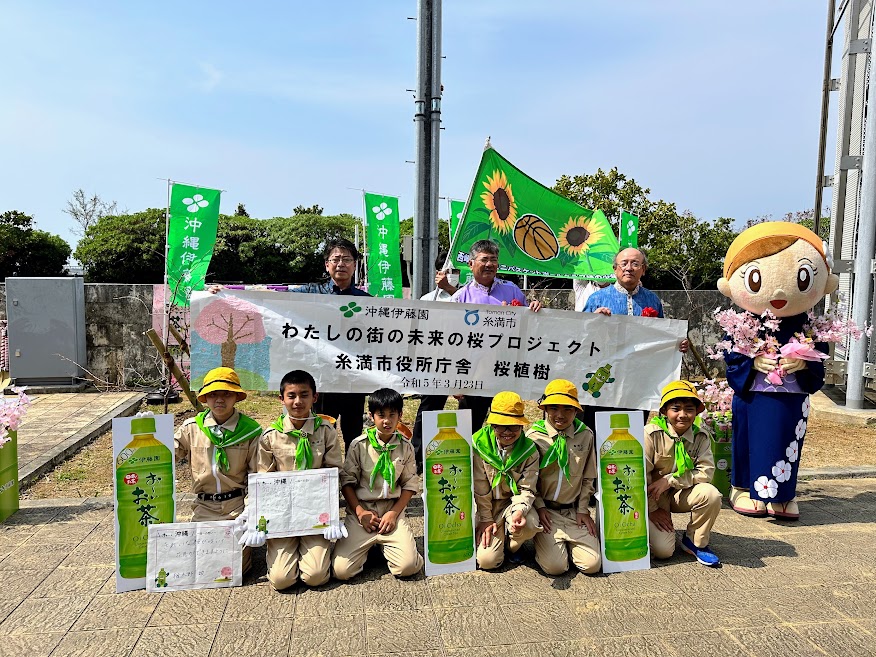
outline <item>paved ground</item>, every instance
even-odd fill
[[[135,414],[145,394],[132,392],[103,392],[42,395],[35,395],[18,431],[19,480],[28,485],[53,468],[93,439],[110,428],[112,417]]]
[[[0,527],[0,655],[307,655],[503,656],[508,655],[653,655],[657,656],[746,655],[761,657],[828,655],[851,657],[876,654],[876,478],[801,482],[803,520],[798,524],[743,518],[724,508],[713,535],[713,546],[725,561],[722,569],[706,570],[683,553],[649,571],[588,578],[579,574],[547,578],[530,562],[492,572],[396,581],[379,560],[370,561],[364,575],[349,584],[331,583],[314,591],[296,587],[283,594],[272,591],[265,581],[263,549],[256,554],[254,571],[241,588],[193,592],[113,594],[113,516],[104,499],[32,501]],[[414,527],[422,534],[422,518],[413,518]]]

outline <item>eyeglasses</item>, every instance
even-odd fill
[[[499,263],[498,258],[494,257],[480,258],[480,257],[475,259],[475,262],[477,262],[485,264],[495,264]]]
[[[354,258],[347,256],[345,257],[333,257],[328,259],[327,262],[331,263],[335,265],[342,263],[347,264],[352,264],[355,260]]]
[[[503,435],[520,433],[522,427],[518,425],[509,426],[505,425],[501,426],[493,425],[494,433]]]
[[[628,267],[632,269],[640,269],[643,265],[643,263],[635,260],[631,261],[622,261],[617,263],[617,267],[623,268]]]

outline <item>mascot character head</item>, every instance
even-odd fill
[[[766,222],[746,229],[733,241],[725,256],[723,276],[718,282],[718,290],[743,309],[758,315],[768,310],[778,317],[791,317],[810,310],[826,295],[838,289],[838,275],[830,273],[830,267],[823,243],[814,232],[798,224],[786,222]]]

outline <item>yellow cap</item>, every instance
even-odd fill
[[[199,401],[204,402],[208,393],[216,391],[228,391],[238,393],[238,402],[246,399],[247,395],[245,391],[241,388],[239,376],[232,368],[224,367],[219,367],[209,371],[205,377],[203,385],[199,391],[197,397]]]
[[[543,396],[539,401],[539,408],[543,410],[546,405],[551,405],[572,406],[579,410],[583,410],[578,399],[578,392],[576,387],[572,382],[562,379],[555,379],[546,386]]]
[[[685,380],[679,380],[665,386],[661,392],[661,404],[660,406],[661,412],[667,403],[674,399],[692,399],[696,400],[697,406],[697,414],[701,413],[705,410],[705,406],[699,397],[695,386],[691,383]]]
[[[510,391],[502,391],[495,396],[492,401],[490,407],[490,412],[487,418],[487,423],[490,424],[511,426],[516,425],[524,426],[529,424],[524,415],[524,403],[518,394]]]

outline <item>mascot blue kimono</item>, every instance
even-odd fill
[[[791,520],[799,519],[796,491],[797,476],[809,412],[809,396],[824,385],[824,366],[821,361],[771,355],[750,356],[732,351],[726,351],[727,379],[735,394],[732,405],[732,462],[730,502],[734,510],[743,515],[758,517],[768,516]],[[758,317],[768,310],[779,319],[777,330],[764,329],[762,337],[774,337],[778,345],[786,345],[794,336],[804,332],[810,310],[838,287],[838,276],[831,273],[823,242],[814,232],[800,225],[786,222],[766,222],[744,230],[728,248],[718,289],[739,307]],[[815,343],[815,349],[827,354],[827,343]]]

